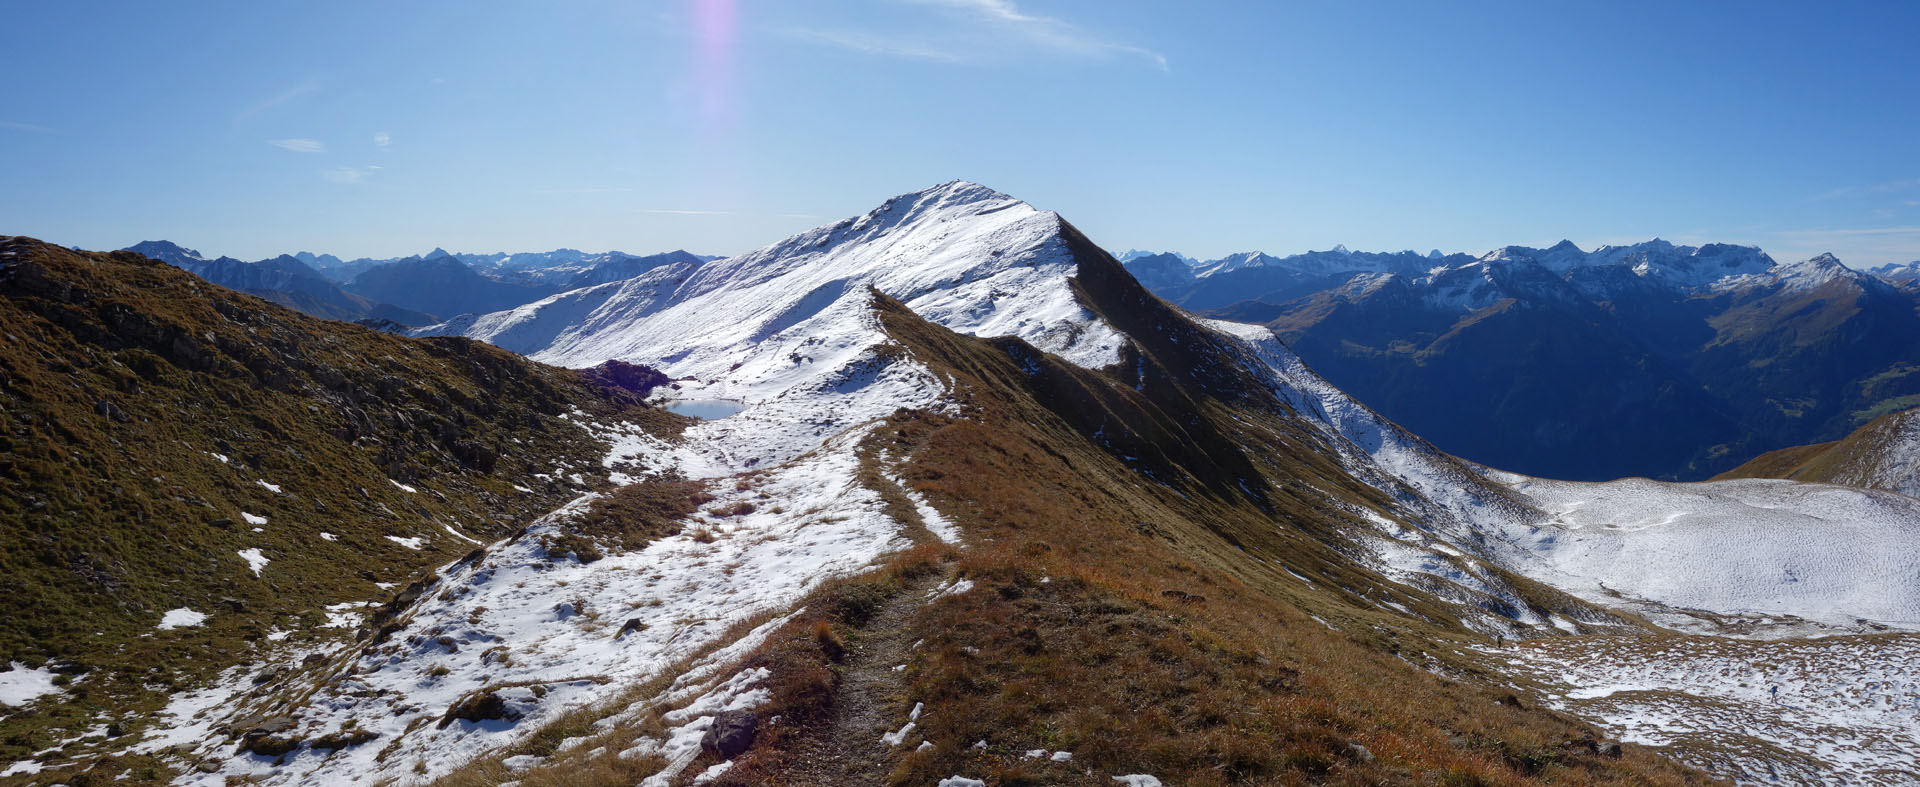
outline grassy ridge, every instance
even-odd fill
[[[492,347],[461,339],[413,340],[317,319],[201,281],[188,273],[132,253],[80,253],[25,238],[0,238],[0,536],[0,604],[12,611],[0,624],[0,660],[50,666],[70,676],[64,703],[0,720],[0,759],[16,759],[61,739],[54,729],[126,717],[115,731],[134,732],[168,692],[242,660],[270,631],[293,639],[351,636],[351,629],[326,629],[323,604],[380,599],[421,571],[454,558],[605,480],[601,445],[576,420],[629,420],[670,435],[683,421],[567,370],[541,366]],[[164,611],[184,607],[209,615],[202,626],[156,631]],[[269,561],[256,576],[241,552],[255,550]]]

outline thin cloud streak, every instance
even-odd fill
[[[350,184],[363,182],[371,173],[371,168],[359,168],[342,166],[322,170],[321,175],[329,181],[337,183]]]
[[[534,189],[531,193],[540,194],[587,194],[620,193],[631,192],[632,188],[624,187],[556,187]]]
[[[324,153],[326,148],[324,143],[317,140],[301,138],[268,140],[268,144],[293,152],[308,154]]]
[[[788,36],[802,41],[834,47],[858,53],[948,63],[960,63],[966,59],[957,54],[922,42],[853,31],[845,31],[806,29],[792,29],[785,32]]]
[[[1815,196],[1813,200],[1829,200],[1848,196],[1892,193],[1920,187],[1920,178],[1887,181],[1879,183],[1844,187],[1832,190]]]
[[[878,33],[854,30],[790,29],[782,32],[794,39],[866,54],[944,63],[980,63],[999,59],[1012,50],[1032,50],[1079,57],[1102,58],[1119,56],[1144,58],[1163,71],[1169,70],[1167,57],[1150,49],[1104,39],[1064,20],[1024,13],[1010,0],[895,0],[903,3],[938,8],[974,23],[975,31],[947,31],[936,37]]]
[[[34,124],[9,121],[0,121],[0,128],[44,134],[54,134],[58,133],[55,129]]]
[[[1037,46],[1062,52],[1085,55],[1115,54],[1147,58],[1163,71],[1168,70],[1168,59],[1160,53],[1144,48],[1103,39],[1060,19],[1032,15],[1021,12],[1011,0],[906,0],[918,4],[942,7],[981,19]]]
[[[376,132],[373,136],[373,142],[380,150],[387,150],[391,143],[391,136],[387,131]]]
[[[667,215],[724,216],[739,215],[733,211],[711,210],[677,209],[641,209],[636,212],[644,214]]]
[[[267,99],[243,110],[236,114],[235,120],[244,120],[271,108],[287,102],[304,95],[318,91],[321,87],[317,81],[309,80],[282,93]]]
[[[1821,253],[1832,252],[1851,268],[1862,270],[1888,263],[1901,263],[1920,260],[1920,225],[1841,228],[1815,228],[1779,231],[1772,233],[1781,252],[1775,259],[1808,259]]]

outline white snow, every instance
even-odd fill
[[[12,662],[7,671],[0,671],[0,704],[16,707],[28,704],[37,698],[60,691],[54,683],[55,674],[47,668],[31,668],[18,662]]]
[[[1605,483],[1561,482],[1502,475],[1547,516],[1516,540],[1545,566],[1520,566],[1590,600],[1618,604],[1644,600],[1669,608],[1705,610],[1720,615],[1791,616],[1836,627],[1854,626],[1862,619],[1907,629],[1920,629],[1920,533],[1920,500],[1900,495],[1824,485],[1772,480],[1743,480],[1679,485],[1634,478]],[[1662,616],[1663,622],[1684,627],[1684,621]]]
[[[881,742],[886,745],[896,747],[903,744],[908,734],[917,726],[915,722],[909,721],[897,731],[890,733],[883,734],[881,738]]]
[[[323,531],[318,534],[321,539],[331,542],[337,542],[339,537],[335,534]]]
[[[277,494],[282,492],[282,488],[279,485],[268,482],[262,479],[256,479],[256,483],[260,486],[272,492]]]
[[[253,525],[265,525],[268,521],[266,517],[260,516],[245,512],[242,513],[243,520],[248,524]]]
[[[1142,774],[1134,774],[1111,777],[1114,781],[1122,783],[1126,787],[1162,787],[1162,782],[1154,776]]]
[[[942,780],[935,787],[986,787],[986,782],[956,775]]]
[[[409,493],[417,493],[418,491],[415,487],[390,479],[388,479],[391,484],[402,491]]]
[[[1920,768],[1920,635],[1900,634],[1833,637],[1763,642],[1709,637],[1643,638],[1619,637],[1553,638],[1486,652],[1549,685],[1551,706],[1594,720],[1623,741],[1667,748],[1680,759],[1747,782],[1907,784]],[[1772,746],[1747,746],[1742,740],[1763,740]]]
[[[239,556],[248,563],[249,568],[257,577],[261,575],[261,571],[270,561],[259,548],[250,548],[237,552]]]
[[[164,630],[201,625],[207,617],[206,614],[183,607],[170,610],[164,613],[161,621],[155,628]]]
[[[408,549],[417,551],[423,548],[426,542],[426,538],[421,536],[407,537],[390,536],[383,536],[388,540]]]

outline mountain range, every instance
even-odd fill
[[[895,197],[866,212],[725,260],[669,260],[638,275],[391,335],[308,317],[130,253],[80,253],[22,238],[0,239],[0,304],[6,328],[0,467],[15,562],[61,592],[20,598],[28,608],[62,608],[61,640],[9,620],[0,737],[13,776],[187,783],[867,784],[1706,783],[1711,778],[1898,783],[1920,749],[1907,709],[1920,682],[1920,499],[1880,490],[1754,477],[1681,485],[1635,478],[1593,484],[1518,474],[1452,455],[1336,385],[1270,326],[1205,317],[1163,298],[1064,218],[983,186],[958,180]],[[1402,303],[1483,311],[1522,292],[1606,323],[1572,284],[1588,268],[1564,248],[1549,261],[1426,257],[1429,273]],[[1752,254],[1715,249],[1603,275],[1710,293]],[[1837,271],[1765,266],[1758,303]],[[1402,255],[1376,255],[1363,275],[1391,290]],[[1216,275],[1269,267],[1251,258],[1226,263]],[[165,552],[113,551],[144,536]]]
[[[214,283],[259,296],[322,319],[386,321],[415,327],[463,314],[509,308],[559,292],[635,276],[665,264],[698,264],[715,258],[678,251],[642,256],[613,252],[591,254],[566,248],[542,253],[453,254],[438,248],[426,254],[399,258],[342,260],[335,256],[304,251],[250,263],[227,257],[208,259],[199,252],[168,241],[143,241],[127,249],[183,268]]]
[[[1447,450],[1478,462],[1532,474],[1594,481],[1632,475],[1688,480],[1708,477],[1766,450],[1835,438],[1920,392],[1920,289],[1899,265],[1868,274],[1847,268],[1831,255],[1781,264],[1756,248],[1713,244],[1696,248],[1657,241],[1585,251],[1567,241],[1545,249],[1506,247],[1483,255],[1349,252],[1343,249],[1278,258],[1252,252],[1196,264],[1166,255],[1140,255],[1125,264],[1161,297],[1204,314],[1266,324],[1332,382]]]

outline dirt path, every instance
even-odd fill
[[[883,784],[895,756],[912,750],[923,739],[914,731],[910,731],[897,746],[882,742],[882,737],[898,731],[907,721],[914,701],[905,695],[904,672],[892,669],[907,662],[912,639],[907,629],[912,616],[926,601],[927,594],[951,577],[937,572],[904,586],[854,637],[850,637],[832,720],[823,733],[812,737],[796,750],[789,778],[794,785],[846,786]]]

